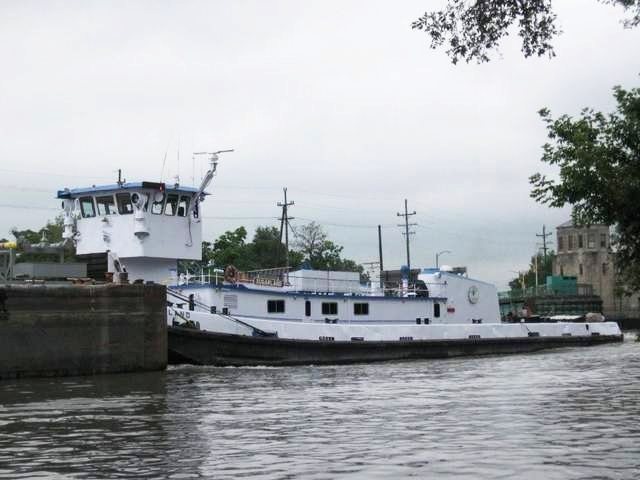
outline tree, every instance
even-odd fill
[[[522,288],[523,281],[527,288],[536,286],[536,270],[537,268],[538,283],[541,285],[545,284],[547,276],[552,275],[552,266],[555,255],[553,251],[549,251],[546,257],[541,253],[532,256],[530,262],[529,270],[522,275],[509,282],[509,287],[513,290],[518,290]]]
[[[212,263],[218,268],[224,268],[229,265],[233,265],[242,270],[254,270],[281,267],[285,265],[285,255],[286,247],[280,241],[279,231],[276,227],[266,226],[258,227],[251,242],[246,244],[247,230],[241,226],[232,231],[227,231],[212,243],[205,240],[202,244],[202,258],[205,265]],[[297,252],[289,252],[290,266],[298,266],[302,261],[302,254]],[[198,272],[201,266],[197,266]]]
[[[328,239],[326,234],[320,225],[314,222],[302,226],[297,229],[296,234],[295,246],[302,255],[304,261],[307,262],[312,269],[327,270],[355,271],[362,274],[364,270],[363,267],[352,260],[342,258],[343,247],[336,244]]]
[[[444,9],[426,13],[412,24],[412,28],[425,31],[431,38],[431,48],[435,49],[447,43],[447,53],[455,65],[461,59],[467,62],[474,60],[480,63],[489,61],[489,52],[497,48],[500,41],[509,34],[510,28],[517,26],[518,34],[522,40],[522,51],[525,57],[547,55],[551,57],[555,56],[551,42],[560,32],[552,6],[553,0],[449,0]],[[640,0],[598,0],[604,3],[617,5],[632,13],[624,22],[625,27],[634,27],[640,24]]]
[[[44,227],[36,231],[29,229],[19,230],[15,227],[11,229],[11,234],[15,237],[19,253],[24,247],[24,243],[30,244],[49,243],[58,243],[63,240],[64,222],[62,215],[58,215],[53,221],[49,220]],[[20,253],[16,262],[45,261],[59,260],[59,254],[39,253]],[[73,261],[75,258],[75,251],[70,244],[69,248],[64,251],[64,257],[65,261]]]
[[[285,257],[286,247],[280,240],[280,234],[277,228],[270,226],[263,226],[256,229],[252,242],[246,243],[247,232],[244,227],[239,227],[234,230],[227,231],[212,243],[206,241],[202,243],[202,254],[203,262],[181,263],[181,270],[187,270],[192,273],[199,273],[203,264],[208,265],[212,263],[218,268],[224,268],[228,265],[235,265],[238,269],[246,271],[282,267],[286,264]],[[343,248],[328,240],[320,225],[313,222],[299,228],[297,232],[296,243],[298,250],[289,251],[289,265],[293,268],[298,268],[305,260],[313,269],[324,269],[363,272],[363,267],[352,260],[341,258]]]
[[[250,253],[255,269],[280,267],[285,265],[286,261],[286,247],[280,240],[280,235],[279,230],[275,227],[258,227],[254,235],[253,241],[249,246]]]
[[[229,265],[233,265],[242,270],[246,270],[251,269],[253,265],[249,255],[249,250],[245,242],[247,234],[246,229],[241,226],[232,231],[227,231],[216,240],[206,253],[206,257],[207,261],[212,261],[215,266],[219,268],[224,268]]]
[[[630,290],[640,290],[640,210],[636,205],[640,196],[640,87],[627,91],[618,86],[613,88],[617,106],[616,112],[606,114],[585,108],[577,120],[565,114],[554,120],[548,110],[544,109],[539,112],[547,127],[550,142],[544,145],[542,162],[559,168],[559,176],[556,181],[538,173],[529,178],[532,188],[531,197],[539,202],[553,207],[572,206],[573,221],[578,225],[601,223],[615,226],[614,243],[616,250],[616,267]]]
[[[313,262],[320,254],[324,243],[327,239],[327,236],[320,225],[312,221],[309,224],[303,225],[296,230],[294,246],[303,255],[304,261]]]

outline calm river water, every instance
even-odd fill
[[[300,478],[321,479],[344,478],[529,478],[552,479],[593,478],[640,478],[640,343],[633,342],[635,333],[622,344],[568,349],[525,355],[324,367],[251,368],[175,367],[163,373],[0,382],[0,478]]]

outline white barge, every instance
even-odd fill
[[[178,275],[178,260],[201,260],[202,224],[198,209],[217,167],[217,154],[212,154],[211,167],[199,188],[150,182],[124,183],[58,191],[58,196],[63,202],[66,239],[74,241],[78,255],[108,253],[108,272],[115,276],[167,284],[168,356],[172,361],[220,365],[270,365],[340,363],[524,352],[567,346],[582,346],[621,341],[623,337],[616,322],[504,323],[500,321],[497,293],[493,285],[439,269],[423,269],[412,287],[405,282],[392,289],[362,287],[358,273],[303,270],[291,272],[284,269],[242,273],[228,266],[223,281],[213,281],[209,278],[187,278]]]

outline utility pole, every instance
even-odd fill
[[[378,225],[378,232],[379,254],[379,258],[380,280],[380,288],[383,289],[384,287],[384,278],[383,280],[384,272],[383,261],[382,244],[381,225]]]
[[[404,202],[405,206],[404,213],[397,213],[397,216],[404,217],[405,220],[404,225],[400,224],[397,226],[405,227],[405,232],[403,232],[403,236],[405,234],[406,242],[407,266],[409,270],[409,276],[411,277],[410,251],[409,235],[416,233],[409,231],[409,226],[416,226],[418,223],[409,223],[409,217],[416,214],[416,210],[410,213],[408,212],[407,199],[405,199]]]
[[[288,273],[289,263],[289,221],[295,218],[293,217],[288,217],[288,207],[293,205],[296,203],[287,201],[287,188],[285,187],[283,188],[284,196],[284,203],[278,202],[276,206],[282,207],[282,211],[280,233],[280,243],[282,243],[283,232],[284,232],[285,240],[286,257],[285,260],[286,267]]]
[[[547,261],[547,237],[551,236],[553,232],[546,232],[546,227],[547,226],[543,225],[542,234],[536,234],[537,237],[542,238],[542,242],[543,256],[544,259],[542,267],[543,274],[546,275]],[[536,279],[538,275],[536,271]],[[536,255],[536,261],[537,259],[537,253]]]
[[[546,233],[546,227],[544,224],[543,227],[542,234],[536,234],[536,236],[542,238],[543,245],[542,248],[543,248],[545,265],[546,265],[547,255],[547,242],[546,238],[552,235],[552,233],[550,232]]]

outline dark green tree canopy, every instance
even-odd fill
[[[516,29],[522,41],[522,51],[525,57],[547,55],[551,57],[555,55],[551,41],[560,33],[553,7],[553,0],[449,0],[442,10],[427,12],[412,24],[412,28],[425,31],[431,37],[431,48],[438,48],[446,44],[447,53],[454,64],[461,60],[468,62],[475,60],[480,63],[489,61],[489,53],[497,48],[500,41],[510,33],[510,29]],[[633,27],[640,24],[640,0],[598,0],[604,3],[614,4],[622,7],[632,15],[624,21],[625,27]]]
[[[555,207],[571,205],[573,220],[579,225],[601,223],[615,226],[614,245],[616,249],[616,264],[626,283],[632,290],[640,290],[640,209],[637,205],[640,198],[640,88],[628,90],[615,86],[614,95],[618,105],[615,112],[607,114],[588,109],[583,110],[579,118],[563,115],[554,120],[547,109],[540,110],[540,114],[547,125],[550,142],[544,145],[542,161],[559,169],[557,180],[538,173],[532,175],[529,180],[533,187],[531,195],[538,202]]]
[[[286,247],[280,240],[280,232],[276,227],[265,226],[257,228],[252,241],[247,243],[247,231],[243,226],[226,232],[213,242],[203,242],[202,247],[203,264],[207,265],[212,264],[219,268],[224,268],[228,265],[233,265],[240,269],[245,271],[281,267],[286,266]],[[313,222],[297,228],[295,248],[289,252],[289,265],[294,268],[298,268],[305,262],[313,269],[356,271],[362,273],[363,268],[354,261],[342,257],[343,246],[337,245],[328,239],[326,234],[318,224]],[[201,265],[197,262],[191,262],[182,266],[196,273],[200,271]]]
[[[203,252],[203,260],[211,261],[215,266],[223,268],[228,265],[234,265],[238,268],[243,269],[249,269],[251,265],[249,257],[248,259],[246,242],[247,232],[244,227],[239,227],[232,231],[228,231],[221,235],[212,245],[208,243],[206,252]]]

